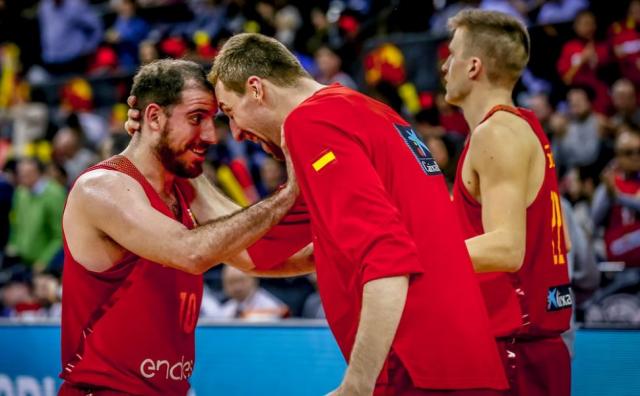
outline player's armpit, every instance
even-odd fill
[[[532,154],[530,148],[521,136],[503,125],[488,121],[476,130],[471,139],[469,151],[472,169],[478,174],[482,207],[482,222],[485,233],[466,241],[467,246],[476,272],[505,271],[516,271],[521,267],[524,257],[526,241],[526,232],[527,184],[529,168]]]

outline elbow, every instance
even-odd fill
[[[504,271],[513,273],[519,271],[522,267],[524,262],[525,250],[524,246],[520,247],[516,247],[512,245],[510,246],[506,246],[501,257],[501,267],[503,267]]]
[[[185,268],[185,272],[194,275],[202,275],[209,267],[205,265],[205,261],[203,256],[195,252],[194,253],[190,253],[185,257],[185,261],[183,264]]]

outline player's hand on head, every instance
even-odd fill
[[[281,147],[284,157],[286,165],[287,171],[287,185],[292,191],[296,196],[299,192],[299,188],[297,183],[297,179],[288,148],[286,144],[284,127],[281,127]]]
[[[135,96],[129,96],[127,100],[127,105],[128,103],[129,109],[127,115],[128,117],[125,123],[125,129],[129,135],[133,135],[135,133],[140,131],[141,125],[140,126],[141,115],[140,111],[134,108],[136,104],[137,100]]]

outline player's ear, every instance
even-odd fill
[[[262,102],[265,94],[263,81],[260,77],[256,76],[250,76],[247,81],[246,91],[249,96],[253,99],[257,100],[258,102]]]
[[[151,130],[162,130],[166,121],[166,116],[162,107],[155,103],[151,103],[146,107],[144,111],[143,118],[144,123],[148,125]]]
[[[468,74],[469,78],[473,80],[477,79],[483,66],[481,59],[477,57],[472,57],[469,59],[468,70]]]

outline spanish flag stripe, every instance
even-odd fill
[[[332,162],[336,159],[335,155],[332,151],[328,151],[312,164],[313,167],[315,171],[319,171],[327,165]]]

